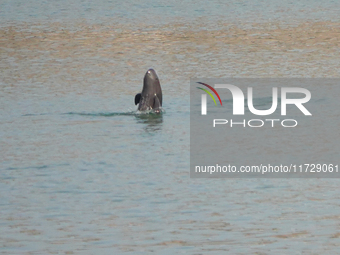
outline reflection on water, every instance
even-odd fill
[[[135,115],[136,119],[137,119],[137,123],[141,123],[146,126],[144,128],[147,133],[152,133],[161,130],[163,122],[163,114],[165,113],[161,113],[159,114],[139,114]]]

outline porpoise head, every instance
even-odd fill
[[[144,77],[143,89],[150,89],[150,86],[160,86],[159,78],[158,77],[155,70],[153,69],[149,69],[146,73]]]

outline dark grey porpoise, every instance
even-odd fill
[[[142,92],[137,94],[135,97],[135,104],[136,106],[139,102],[138,110],[141,111],[153,110],[156,112],[160,112],[160,108],[162,105],[162,92],[159,79],[156,73],[153,69],[149,69],[146,73],[144,77],[143,88]]]

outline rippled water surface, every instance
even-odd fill
[[[231,1],[227,4],[221,1],[164,1],[160,2],[112,1],[15,1],[0,2],[0,254],[151,254],[338,254],[340,249],[340,229],[339,180],[321,179],[227,179],[201,180],[189,178],[189,78],[194,77],[339,77],[340,67],[338,1],[300,1],[296,4],[290,1]],[[133,96],[141,91],[143,75],[150,66],[157,70],[162,86],[164,111],[161,115],[136,113]]]

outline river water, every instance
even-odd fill
[[[189,174],[190,125],[189,86],[191,77],[339,77],[339,14],[340,4],[336,1],[300,1],[296,4],[291,1],[211,1],[146,1],[142,3],[135,1],[36,1],[4,1],[0,4],[0,254],[7,254],[245,254],[337,254],[340,249],[340,230],[339,181],[334,179],[190,179]],[[141,91],[143,76],[150,66],[157,70],[163,91],[163,115],[137,115],[133,96]]]

